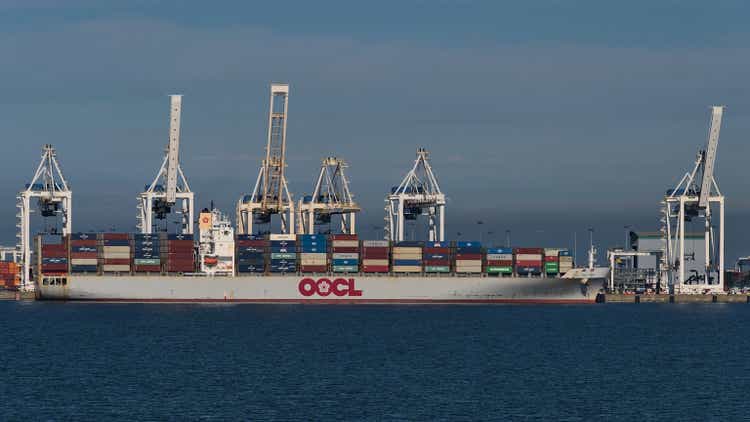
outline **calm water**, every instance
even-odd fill
[[[5,359],[0,380],[0,420],[126,419],[131,420],[241,419],[370,420],[583,420],[600,419],[722,420],[746,417],[750,408],[750,343],[747,337],[750,305],[468,306],[251,306],[100,304],[0,302],[0,355]]]

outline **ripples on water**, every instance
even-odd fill
[[[325,420],[582,420],[603,419],[720,420],[744,418],[750,408],[750,342],[745,332],[750,306],[732,305],[461,306],[346,306],[246,305],[224,306],[0,302],[0,354],[4,362],[0,391],[1,420],[125,419],[130,420],[259,420],[282,419]]]

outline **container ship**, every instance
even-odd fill
[[[35,237],[37,296],[44,300],[160,302],[192,302],[417,304],[424,303],[459,304],[484,303],[594,303],[607,275],[605,268],[573,268],[573,258],[568,250],[557,248],[487,248],[474,241],[442,242],[363,240],[352,234],[299,234],[236,235],[228,219],[217,210],[204,210],[200,216],[200,233],[197,237],[187,234],[73,233],[69,235],[39,235]]]

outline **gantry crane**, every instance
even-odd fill
[[[316,224],[330,224],[333,215],[340,215],[340,232],[346,234],[356,234],[355,217],[360,208],[354,200],[349,188],[349,183],[343,170],[348,167],[344,160],[334,157],[327,157],[322,160],[321,168],[311,196],[306,197],[298,203],[298,233],[314,234]]]
[[[445,227],[445,196],[441,191],[433,171],[429,163],[429,154],[427,150],[420,147],[417,151],[417,157],[412,168],[397,187],[393,188],[386,199],[386,217],[385,238],[394,241],[403,241],[406,220],[416,220],[419,215],[427,216],[428,221],[428,241],[444,241]]]
[[[164,159],[160,168],[155,178],[138,197],[138,222],[137,226],[141,233],[152,233],[153,229],[154,219],[165,220],[177,203],[181,201],[181,211],[182,218],[181,233],[186,234],[193,234],[194,206],[194,193],[192,192],[181,168],[179,160],[180,126],[182,95],[170,95],[170,109],[169,140]]]
[[[52,145],[46,144],[43,148],[41,161],[30,183],[17,196],[17,204],[19,221],[17,225],[19,231],[17,236],[19,241],[18,247],[21,257],[21,289],[30,291],[35,289],[30,276],[31,260],[31,235],[30,231],[31,199],[37,197],[37,207],[42,217],[59,217],[61,221],[61,235],[71,234],[72,220],[72,192],[62,173],[56,158],[56,152]],[[57,231],[56,227],[53,232]]]
[[[664,256],[661,265],[675,293],[721,292],[724,288],[724,198],[714,177],[714,169],[724,106],[713,106],[708,140],[706,148],[698,153],[693,170],[685,174],[674,188],[668,191],[663,201],[664,225],[662,229],[666,237]],[[686,278],[685,223],[695,219],[704,221],[705,263],[705,273]],[[714,216],[711,205],[718,205],[719,219],[718,223],[719,231],[718,240],[714,232]]]
[[[251,234],[253,230],[253,224],[270,224],[272,215],[276,214],[280,215],[280,228],[282,233],[289,234],[294,234],[295,230],[294,219],[294,204],[286,182],[285,173],[285,163],[289,84],[272,83],[271,86],[267,141],[265,158],[262,162],[252,193],[244,196],[237,202],[237,234]]]

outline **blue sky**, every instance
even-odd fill
[[[604,246],[620,242],[624,224],[643,230],[656,229],[659,198],[692,164],[696,151],[706,140],[710,104],[727,105],[717,161],[717,178],[727,198],[729,257],[750,254],[744,220],[750,208],[745,171],[750,148],[744,138],[750,127],[748,31],[745,20],[750,7],[743,2],[642,1],[620,2],[582,1],[476,2],[470,1],[284,2],[282,7],[260,2],[72,1],[6,1],[0,4],[0,133],[6,154],[1,155],[0,239],[13,243],[15,193],[31,176],[43,143],[53,143],[76,196],[74,228],[84,230],[114,226],[127,231],[135,225],[135,196],[159,166],[167,136],[168,93],[184,93],[182,164],[202,207],[212,199],[227,212],[254,181],[264,144],[269,81],[290,82],[288,177],[295,196],[309,192],[321,157],[335,154],[349,160],[352,188],[365,209],[360,219],[362,235],[371,237],[382,220],[383,195],[409,170],[417,146],[429,148],[441,185],[449,197],[449,236],[478,237],[475,220],[485,220],[484,229],[502,233],[509,228],[518,244],[569,245],[572,233],[593,226]]]

